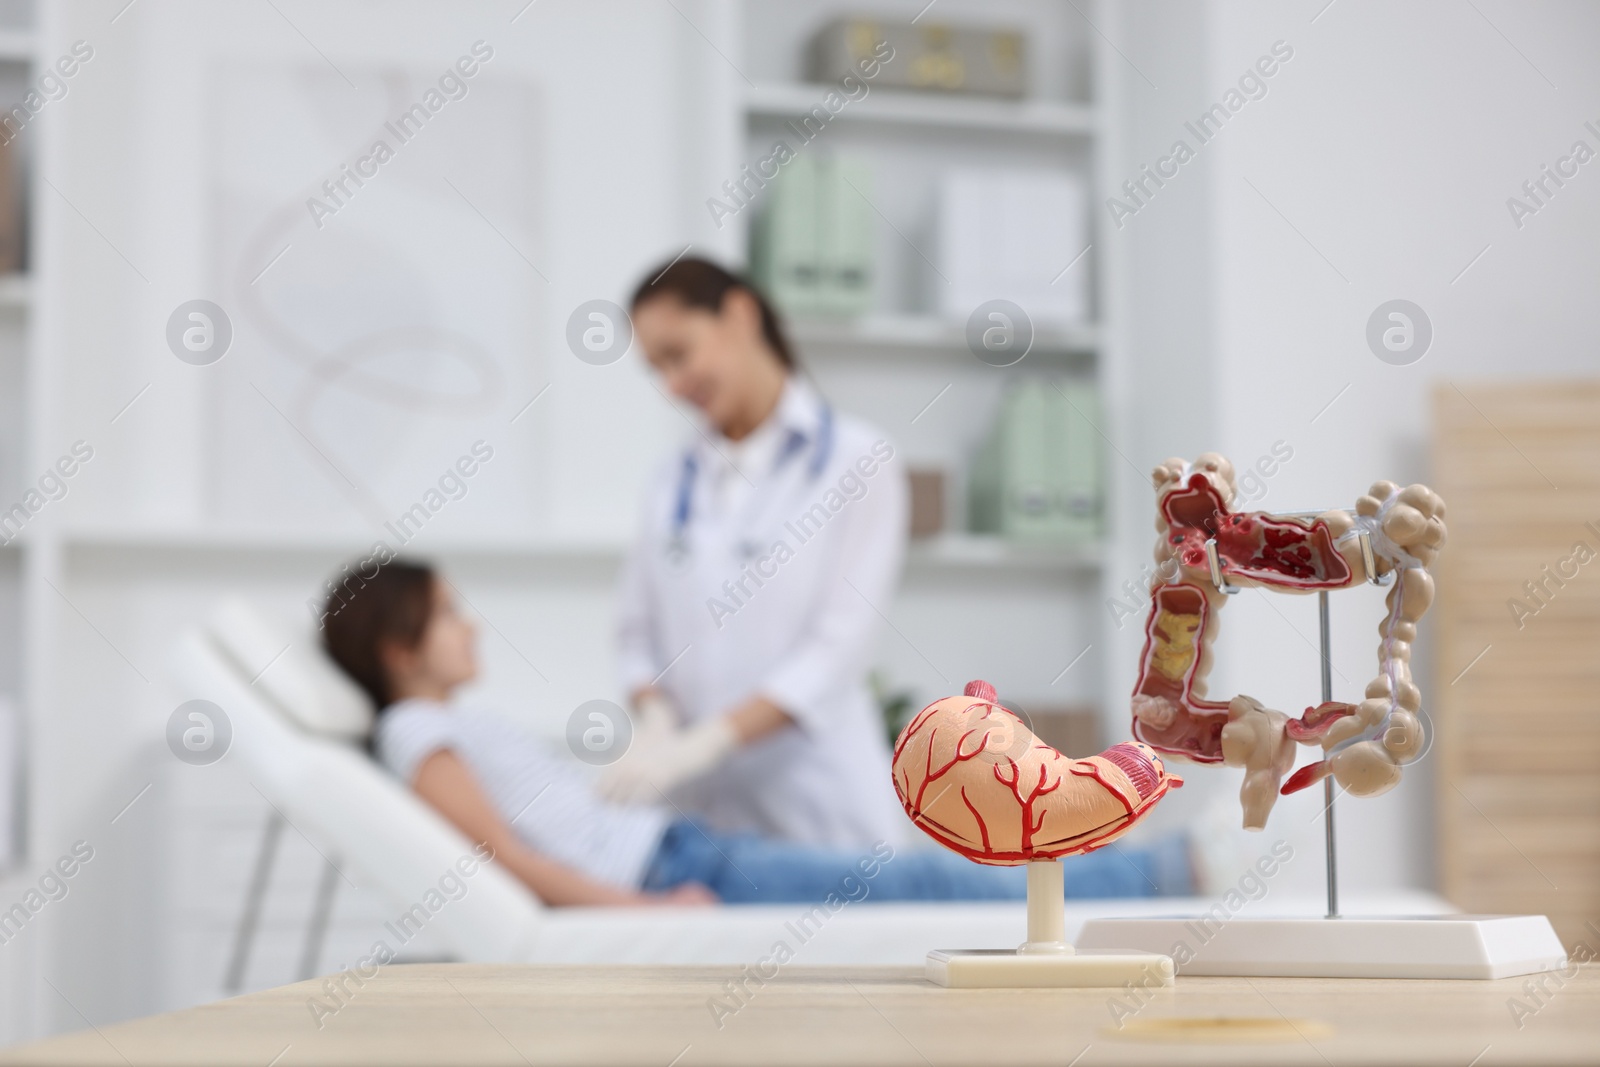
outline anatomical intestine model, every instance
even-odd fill
[[[1280,790],[1287,795],[1331,776],[1348,792],[1361,797],[1382,794],[1400,781],[1402,767],[1422,753],[1421,694],[1410,672],[1411,647],[1421,618],[1433,601],[1434,583],[1428,570],[1445,540],[1444,502],[1427,486],[1376,482],[1351,511],[1334,510],[1308,517],[1230,511],[1235,495],[1233,466],[1221,455],[1205,452],[1192,463],[1169,458],[1152,472],[1158,500],[1156,560],[1145,643],[1132,699],[1133,735],[1160,753],[1203,763],[1221,763],[1246,769],[1241,799],[1247,829],[1263,828],[1299,744],[1321,745],[1326,757],[1297,771]],[[1218,584],[1299,593],[1346,588],[1368,581],[1391,584],[1379,633],[1379,669],[1359,704],[1324,701],[1295,720],[1243,694],[1223,703],[1203,697],[1225,594]]]
[[[902,731],[894,750],[893,781],[903,807],[916,825],[940,844],[978,863],[1009,866],[1091,852],[1121,837],[1182,779],[1167,772],[1161,759],[1144,743],[1124,742],[1088,759],[1071,759],[1037,738],[1016,714],[998,703],[995,689],[984,681],[972,681],[963,694],[934,701],[915,716]]]

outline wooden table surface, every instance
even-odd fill
[[[1106,990],[946,990],[924,982],[916,968],[787,968],[716,1024],[713,1008],[735,974],[726,967],[578,967],[433,964],[385,967],[319,1025],[309,999],[322,993],[321,981],[300,983],[195,1008],[64,1036],[0,1053],[0,1064],[233,1065],[284,1067],[307,1064],[635,1064],[659,1067],[722,1064],[756,1067],[814,1063],[924,1065],[1276,1064],[1440,1064],[1449,1067],[1600,1062],[1600,970],[1586,966],[1534,1002],[1523,993],[1523,982],[1182,978],[1175,989],[1130,996]],[[1533,1012],[1515,1020],[1513,997]]]

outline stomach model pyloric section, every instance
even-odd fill
[[[1375,796],[1399,783],[1402,767],[1424,750],[1420,693],[1409,668],[1417,624],[1431,604],[1435,588],[1429,570],[1446,538],[1444,502],[1429,487],[1378,481],[1348,510],[1332,510],[1312,516],[1277,516],[1261,511],[1232,511],[1236,493],[1232,464],[1219,454],[1205,453],[1192,462],[1169,458],[1152,472],[1157,496],[1155,567],[1138,676],[1132,696],[1133,736],[1163,755],[1245,768],[1241,798],[1246,828],[1262,829],[1277,796],[1304,789],[1331,775],[1349,794]],[[1379,628],[1378,670],[1359,703],[1324,702],[1293,718],[1242,694],[1224,702],[1205,698],[1224,593],[1214,581],[1206,543],[1212,542],[1224,586],[1290,593],[1340,589],[1370,581],[1391,584]],[[1325,757],[1284,780],[1294,762],[1296,743],[1321,746]],[[1372,574],[1368,572],[1362,539],[1371,547]]]

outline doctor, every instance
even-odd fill
[[[725,831],[753,831],[817,845],[859,847],[902,841],[907,821],[892,790],[889,749],[880,712],[865,682],[873,644],[896,590],[908,532],[908,482],[896,448],[881,431],[834,408],[801,378],[775,312],[753,287],[709,261],[684,257],[640,285],[631,302],[635,334],[651,366],[672,395],[693,405],[704,416],[685,446],[664,463],[646,491],[641,531],[623,573],[619,630],[621,671],[636,714],[631,749],[602,776],[601,789],[617,800],[671,800],[688,814]]]

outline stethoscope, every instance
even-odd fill
[[[689,556],[688,532],[693,510],[693,491],[699,464],[695,450],[691,447],[685,452],[681,466],[672,519],[672,529],[666,545],[666,557],[675,567],[684,564]],[[816,441],[807,470],[809,480],[815,481],[827,464],[833,447],[833,412],[831,406],[824,404],[821,409],[816,434]],[[790,460],[805,448],[807,438],[800,430],[791,430],[775,461],[771,476],[776,476]],[[760,544],[746,537],[740,544],[741,554],[750,559],[760,551]]]

